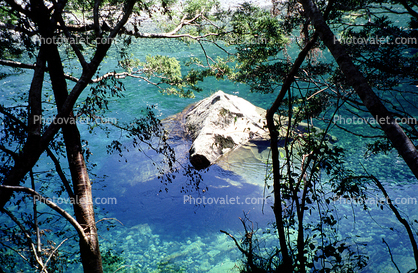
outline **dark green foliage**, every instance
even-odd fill
[[[288,64],[278,61],[279,55],[283,52],[284,46],[288,41],[285,37],[278,19],[271,17],[268,11],[244,3],[236,9],[238,10],[215,14],[218,20],[219,26],[215,31],[220,34],[209,39],[214,40],[221,40],[227,46],[234,47],[233,53],[231,52],[224,57],[219,56],[215,59],[211,59],[201,60],[197,58],[192,58],[186,65],[197,65],[199,69],[192,68],[183,79],[195,90],[200,90],[196,86],[197,82],[211,76],[217,79],[231,79],[238,82],[244,82],[250,85],[253,91],[260,91],[264,93],[271,93],[277,85],[283,78],[288,67]],[[226,16],[230,20],[225,20]]]
[[[90,88],[91,92],[87,97],[81,104],[78,110],[77,116],[86,116],[90,121],[94,121],[96,117],[104,113],[108,110],[109,98],[118,98],[123,97],[123,93],[122,93],[125,89],[123,83],[113,77],[109,77],[93,86]]]
[[[391,143],[389,141],[385,140],[376,140],[375,142],[367,144],[367,150],[365,154],[365,156],[369,156],[380,153],[382,152],[386,154],[393,149],[393,147]]]
[[[233,15],[231,21],[233,35],[230,39],[230,43],[236,45],[237,52],[236,59],[238,63],[236,75],[232,76],[234,80],[247,83],[256,91],[260,91],[265,93],[269,93],[275,90],[271,87],[276,85],[284,76],[283,72],[287,70],[287,65],[277,61],[278,55],[284,49],[284,45],[287,41],[284,37],[279,21],[275,18],[270,16],[269,12],[254,7],[243,3]]]
[[[120,256],[124,253],[119,253],[115,254],[111,249],[106,250],[108,251],[103,251],[101,255],[102,256],[103,270],[105,272],[115,272],[122,269],[124,266],[124,262],[125,264],[124,258]]]

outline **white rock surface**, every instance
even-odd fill
[[[198,102],[185,116],[185,124],[187,132],[192,138],[193,142],[190,152],[190,161],[195,168],[202,169],[207,167],[214,163],[223,155],[246,143],[250,140],[269,140],[268,131],[266,127],[265,110],[256,106],[241,98],[233,95],[226,94],[221,91],[219,91],[209,97]]]
[[[268,9],[272,7],[272,3],[271,0],[227,0],[221,0],[220,2],[222,8],[227,9],[229,8],[234,9],[238,7],[240,5],[246,2],[258,7]]]

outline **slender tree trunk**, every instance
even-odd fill
[[[275,110],[271,108],[267,112],[267,123],[270,135],[270,144],[272,153],[273,173],[274,204],[273,209],[275,217],[276,222],[276,226],[278,231],[280,248],[283,259],[282,269],[288,271],[292,270],[293,266],[292,258],[289,254],[285,232],[284,226],[283,215],[282,201],[281,188],[281,180],[279,155],[278,144],[278,131],[276,127],[273,119]]]
[[[274,115],[277,111],[290,88],[300,67],[311,49],[314,45],[316,41],[317,35],[315,35],[306,45],[302,51],[299,54],[287,76],[276,99],[272,105],[267,111],[266,116],[267,123],[270,136],[270,140],[272,153],[273,173],[274,204],[274,212],[279,236],[279,240],[283,258],[283,265],[286,270],[291,270],[293,266],[292,258],[289,255],[286,238],[284,228],[282,203],[281,190],[281,180],[280,165],[278,147],[278,132],[274,120]],[[298,249],[303,249],[304,245],[298,245]],[[303,260],[303,250],[302,253],[302,266],[304,271]],[[299,235],[303,237],[303,229],[301,234]]]
[[[74,191],[75,200],[79,202],[74,204],[74,210],[77,222],[83,227],[87,240],[88,241],[80,240],[80,252],[83,264],[84,272],[88,273],[99,272],[103,272],[101,256],[99,245],[96,223],[94,213],[91,185],[84,158],[80,139],[80,135],[76,125],[71,124],[63,127],[64,138],[67,151],[67,155],[70,168]]]
[[[32,168],[38,160],[43,150],[41,146],[41,124],[42,110],[41,99],[46,61],[45,53],[46,49],[42,46],[38,54],[33,76],[29,92],[28,127],[27,125],[28,137],[20,155],[15,158],[15,164],[6,179],[4,180],[3,185],[10,185],[17,186],[19,183]],[[0,191],[0,208],[3,208],[5,204],[10,198],[13,191],[4,189]]]
[[[70,169],[74,191],[75,200],[79,200],[73,205],[76,218],[78,222],[84,229],[87,241],[80,239],[80,252],[84,270],[85,273],[103,272],[99,245],[92,198],[91,185],[83,154],[80,136],[74,116],[71,112],[67,123],[63,125],[62,129],[67,152],[67,157]],[[68,96],[67,87],[61,60],[57,47],[52,44],[49,49],[48,60],[49,72],[55,97],[58,112],[60,112]]]
[[[301,0],[304,10],[306,14],[312,22],[321,39],[330,51],[344,74],[348,82],[354,89],[369,111],[376,119],[392,144],[403,158],[416,178],[418,178],[418,151],[414,145],[377,96],[367,82],[365,78],[353,63],[351,58],[337,39],[325,21],[321,13],[315,4],[310,0]]]
[[[50,142],[62,127],[67,151],[68,160],[73,182],[75,200],[80,201],[74,207],[76,218],[79,224],[84,228],[85,238],[80,238],[80,249],[84,272],[103,272],[92,200],[91,185],[84,160],[80,136],[72,111],[75,102],[92,78],[110,47],[112,39],[114,39],[131,14],[136,1],[128,0],[124,8],[123,16],[108,36],[110,42],[106,44],[99,44],[90,63],[86,62],[80,51],[75,48],[76,54],[83,68],[83,72],[79,80],[68,95],[68,91],[61,60],[57,46],[50,44],[41,46],[41,52],[44,52],[46,56],[38,59],[30,91],[29,106],[29,135],[21,153],[15,157],[15,165],[3,181],[3,185],[10,186],[18,186],[38,160],[40,156],[47,148]],[[59,1],[54,4],[54,12],[45,6],[44,2],[40,0],[30,1],[29,17],[35,22],[40,35],[44,38],[54,38],[58,20],[63,28],[65,24],[61,17],[61,13],[67,1]],[[68,124],[59,124],[53,123],[49,125],[42,135],[40,134],[41,122],[34,123],[34,117],[42,112],[41,96],[43,77],[45,70],[45,60],[47,60],[49,72],[55,97],[58,113],[54,121],[58,118],[65,118]],[[4,207],[12,195],[12,191],[8,189],[1,189],[0,194],[0,208]],[[99,7],[100,0],[96,0],[96,6]],[[99,11],[95,9],[95,17]],[[42,49],[46,49],[45,53]]]

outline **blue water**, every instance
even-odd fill
[[[175,270],[184,269],[188,272],[223,272],[227,269],[233,269],[241,256],[230,239],[219,232],[220,228],[229,231],[238,236],[243,236],[243,229],[238,217],[242,217],[245,212],[259,229],[260,239],[274,245],[276,237],[261,233],[271,227],[267,224],[273,221],[273,215],[270,208],[272,199],[267,199],[267,204],[247,205],[217,205],[213,204],[204,206],[184,204],[184,195],[180,190],[188,185],[190,180],[180,172],[172,184],[166,185],[155,177],[145,178],[143,173],[150,172],[148,158],[137,151],[127,154],[127,163],[115,154],[100,161],[98,173],[108,175],[103,183],[107,185],[105,191],[97,191],[94,195],[106,197],[117,197],[118,205],[102,206],[109,211],[108,217],[115,217],[125,225],[118,225],[109,232],[110,238],[104,244],[118,251],[123,251],[130,268],[146,272],[168,262]],[[412,254],[406,232],[388,208],[381,209],[371,204],[367,212],[360,205],[336,204],[338,209],[335,213],[342,220],[339,224],[339,236],[346,239],[353,244],[366,244],[359,246],[361,252],[369,257],[369,264],[362,272],[379,272],[383,270],[390,272],[394,269],[382,238],[391,246],[394,257],[401,269],[407,270],[413,267]],[[245,85],[207,79],[203,85],[204,92],[196,94],[196,99],[175,98],[160,94],[148,86],[135,80],[127,80],[125,98],[115,101],[114,108],[110,112],[133,118],[140,108],[146,105],[155,105],[160,118],[165,118],[179,112],[191,103],[201,99],[220,89],[228,93],[238,95],[247,99],[258,106],[268,108],[276,95],[252,94]],[[379,155],[365,158],[366,143],[364,139],[346,133],[335,127],[331,133],[339,139],[338,145],[347,149],[347,166],[359,172],[365,168],[384,182],[392,198],[417,197],[413,194],[418,188],[413,177],[401,159],[393,152],[387,155]],[[260,163],[249,163],[246,169],[235,166],[239,172],[226,171],[216,165],[201,173],[203,181],[198,191],[191,190],[191,196],[197,198],[251,197],[258,198],[263,196],[264,176],[266,172],[266,165]],[[412,220],[417,218],[415,210],[416,204],[398,205]],[[98,159],[104,154],[102,143],[107,143],[108,139],[97,137],[95,143],[97,151],[93,152]],[[174,55],[185,56],[198,53],[187,47],[180,46]],[[188,144],[182,141],[177,148],[180,158],[187,158]],[[370,131],[366,125],[347,128],[360,132]],[[145,245],[143,237],[147,232],[151,234]],[[378,193],[371,190],[370,195],[374,196]],[[249,169],[249,174],[240,172]],[[341,110],[342,115],[349,113]],[[323,126],[319,121],[316,126]],[[201,191],[207,187],[207,191]],[[112,242],[118,246],[112,246]]]
[[[271,209],[271,198],[264,203],[259,201],[263,196],[266,167],[262,162],[239,163],[246,166],[232,166],[231,170],[225,170],[216,165],[191,177],[185,176],[185,170],[180,168],[172,182],[167,184],[156,176],[157,169],[152,165],[148,156],[154,156],[151,151],[140,152],[132,148],[121,157],[117,154],[107,155],[106,146],[115,138],[129,146],[121,131],[114,130],[108,135],[99,129],[90,134],[86,125],[80,125],[82,138],[88,140],[92,155],[89,161],[98,165],[92,171],[93,190],[93,196],[102,200],[116,200],[113,204],[97,205],[97,221],[106,218],[98,223],[101,246],[103,253],[110,251],[120,258],[113,271],[119,268],[121,272],[169,272],[169,270],[189,272],[235,272],[241,256],[231,239],[219,231],[225,230],[241,238],[243,230],[239,217],[246,215],[253,223],[254,230],[258,228],[260,241],[268,246],[275,245],[275,237],[264,233],[274,219]],[[374,205],[366,212],[361,206],[337,205],[336,216],[340,217],[339,236],[363,244],[360,249],[369,256],[369,265],[363,272],[392,272],[394,268],[382,239],[387,241],[398,264],[404,271],[413,268],[412,253],[405,231],[388,209],[381,210]],[[153,105],[159,118],[164,119],[181,111],[187,106],[219,90],[240,96],[263,108],[268,108],[277,94],[259,94],[251,93],[248,86],[209,78],[201,86],[204,90],[191,100],[162,94],[153,86],[137,79],[123,79],[126,90],[121,98],[112,98],[106,117],[117,118],[119,123],[128,123],[141,115],[141,111],[147,106]],[[359,172],[365,167],[385,183],[392,198],[414,198],[418,189],[415,179],[400,158],[393,152],[387,155],[380,155],[364,158],[366,140],[335,128],[330,133],[338,137],[338,145],[347,149],[347,166]],[[133,42],[131,50],[135,57],[143,60],[147,54],[168,54],[184,61],[191,56],[202,56],[199,47],[186,45],[172,40],[139,40]],[[0,80],[1,101],[5,101],[19,92],[28,92],[31,76],[30,71]],[[190,144],[189,140],[173,139],[172,144],[176,149],[178,158],[183,165],[187,167],[187,155]],[[402,204],[398,206],[411,220],[418,219],[416,204]],[[104,63],[102,71],[118,70],[116,62],[117,53],[113,50]],[[238,198],[242,201],[249,197],[253,204],[220,204],[221,200]],[[213,200],[210,205],[184,203],[191,198]],[[43,157],[40,162],[39,170],[53,168],[48,159]],[[208,46],[208,53],[222,56],[223,52]],[[350,128],[362,132],[369,130],[365,125]],[[67,247],[77,252],[77,245],[72,241]],[[202,180],[197,189],[195,183],[200,174]],[[82,268],[77,264],[73,270],[78,271]]]
[[[241,257],[232,240],[219,230],[225,230],[234,234],[239,238],[243,235],[243,229],[239,217],[246,215],[254,222],[254,228],[259,227],[265,229],[272,220],[271,199],[266,200],[263,213],[263,202],[258,200],[263,197],[265,166],[260,162],[253,167],[260,171],[253,174],[253,181],[246,181],[237,173],[226,171],[215,165],[204,171],[198,172],[202,180],[197,190],[194,185],[196,176],[186,177],[181,167],[173,182],[165,185],[155,174],[156,170],[150,163],[148,157],[141,152],[132,150],[122,158],[117,155],[107,156],[103,148],[111,140],[98,135],[90,145],[95,158],[99,158],[97,173],[107,176],[99,185],[107,185],[104,190],[98,189],[94,192],[94,196],[117,198],[117,205],[100,206],[107,211],[106,217],[116,217],[124,226],[117,223],[116,227],[107,232],[105,223],[99,227],[102,236],[106,238],[108,233],[112,240],[106,240],[104,246],[122,253],[130,269],[126,272],[147,272],[158,269],[163,263],[166,268],[184,269],[188,272],[223,272],[233,269]],[[124,81],[126,89],[124,97],[112,103],[110,113],[127,122],[138,115],[145,106],[154,105],[158,117],[164,119],[181,111],[187,106],[221,89],[225,92],[241,96],[262,107],[267,107],[275,95],[252,94],[246,85],[208,79],[202,84],[204,91],[196,94],[194,100],[164,95],[148,85],[132,78]],[[188,164],[187,157],[191,142],[177,139],[172,141],[178,157],[184,166]],[[194,48],[175,46],[176,51],[173,55],[186,57],[198,53]],[[233,204],[219,204],[224,200],[241,198],[241,203],[247,198],[254,203],[241,205]],[[174,41],[165,41],[162,53],[172,50]],[[204,198],[213,203],[204,205],[198,203]],[[189,198],[194,198],[193,204],[184,202]],[[91,137],[86,133],[85,138]]]

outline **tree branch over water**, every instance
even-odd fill
[[[384,105],[376,94],[371,88],[366,79],[353,63],[351,58],[342,45],[337,39],[325,21],[321,13],[315,4],[310,0],[301,1],[308,18],[312,21],[315,28],[324,43],[330,51],[346,78],[348,82],[354,89],[365,105],[373,117],[377,117],[377,120],[389,139],[407,164],[414,175],[418,180],[418,151],[414,145]]]
[[[45,204],[57,212],[62,216],[75,228],[79,235],[81,239],[85,240],[87,243],[87,240],[83,227],[69,214],[55,203],[44,197],[37,192],[30,188],[20,186],[16,186],[0,185],[0,188],[6,189],[14,191],[23,192],[31,195],[35,197],[39,201]]]

